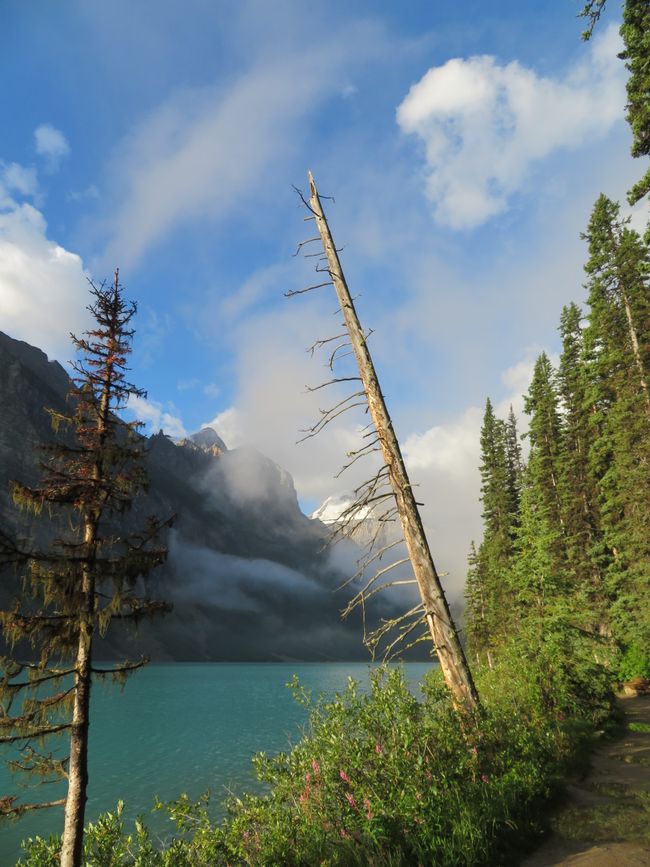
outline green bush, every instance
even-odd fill
[[[606,698],[598,680],[585,697],[571,697],[572,680],[561,667],[540,669],[522,655],[504,656],[498,667],[478,679],[484,705],[481,714],[458,716],[437,671],[426,677],[420,702],[407,690],[402,670],[382,668],[373,673],[369,690],[363,691],[351,680],[345,693],[312,704],[309,695],[296,681],[291,685],[298,700],[310,706],[310,719],[301,741],[289,752],[272,757],[260,754],[253,759],[257,777],[268,788],[268,794],[233,797],[227,802],[227,816],[219,825],[211,821],[207,799],[194,804],[185,796],[164,807],[176,824],[176,837],[158,852],[140,819],[133,834],[124,831],[121,808],[88,826],[85,843],[86,863],[95,867],[176,867],[228,865],[440,865],[451,867],[514,862],[518,848],[541,830],[542,804],[560,784],[567,762],[577,748],[575,720],[605,714]],[[55,867],[57,842],[29,841],[22,867]],[[545,700],[549,689],[556,691],[551,708]]]
[[[621,657],[618,674],[621,681],[628,681],[638,677],[646,678],[650,678],[650,649],[639,641],[636,641],[628,646]]]

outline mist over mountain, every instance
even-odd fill
[[[177,517],[165,541],[170,551],[167,563],[153,574],[146,588],[150,594],[173,602],[172,614],[140,625],[137,636],[116,625],[98,643],[98,654],[108,658],[144,653],[157,660],[365,660],[369,656],[361,641],[362,627],[357,617],[341,622],[340,613],[350,592],[336,590],[355,571],[359,550],[349,542],[327,549],[328,528],[319,520],[309,518],[300,511],[291,475],[251,447],[229,450],[216,431],[206,428],[177,444],[161,432],[146,441],[146,461],[150,482],[148,493],[139,496],[125,519],[131,529],[141,527],[149,515]],[[43,548],[63,530],[59,518],[29,516],[14,505],[9,491],[12,478],[32,485],[39,480],[40,445],[54,440],[48,409],[65,410],[69,379],[61,364],[49,361],[43,351],[0,333],[0,525],[5,532]],[[19,590],[19,577],[11,568],[0,575],[0,603],[5,606]],[[374,613],[376,617],[392,613],[381,600]]]

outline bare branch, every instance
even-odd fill
[[[325,282],[314,284],[303,289],[291,290],[284,292],[284,297],[292,297],[297,295],[304,294],[313,290],[327,286],[332,285],[332,281],[325,281]]]
[[[359,377],[338,377],[327,381],[317,386],[312,387],[308,386],[305,386],[308,392],[314,392],[328,386],[342,382],[353,381],[361,381]],[[365,391],[360,391],[351,396],[353,397],[365,395]]]

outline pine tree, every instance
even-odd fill
[[[522,451],[515,413],[511,404],[505,428],[506,472],[506,482],[508,498],[508,510],[510,517],[510,534],[513,541],[520,518],[520,506],[523,471]]]
[[[530,454],[527,467],[527,486],[534,491],[535,508],[540,512],[556,540],[554,547],[554,558],[556,571],[561,571],[565,561],[562,539],[565,531],[562,500],[561,479],[561,427],[555,378],[551,363],[546,354],[542,353],[537,360],[529,390],[524,402],[525,410],[531,417],[527,436],[530,442]]]
[[[603,583],[603,572],[608,560],[600,529],[597,481],[591,470],[589,457],[595,434],[595,427],[589,405],[590,373],[585,356],[581,309],[573,303],[562,310],[560,329],[563,345],[557,379],[562,403],[562,436],[560,460],[560,485],[562,493],[567,564],[574,595],[581,594],[583,603],[580,607],[585,615],[585,626],[592,630],[604,631],[606,622],[607,600]]]
[[[619,56],[626,60],[626,66],[630,73],[627,85],[627,119],[633,133],[632,156],[637,157],[650,156],[650,4],[645,0],[626,0],[621,31],[626,50]],[[629,203],[633,204],[650,192],[650,167],[644,176],[630,191],[628,195]]]
[[[478,654],[485,651],[490,655],[491,649],[497,646],[508,627],[512,608],[508,603],[510,595],[509,568],[518,517],[521,456],[513,413],[507,425],[495,416],[491,402],[488,397],[481,432],[481,495],[484,536],[478,551],[472,546],[468,579],[468,636],[471,650]]]
[[[623,11],[623,23],[620,29],[625,48],[619,57],[626,61],[626,67],[630,73],[626,86],[628,102],[626,118],[631,128],[633,139],[631,152],[634,157],[650,156],[650,65],[648,61],[650,54],[650,6],[646,0],[625,0]],[[589,20],[589,26],[582,35],[584,39],[589,40],[608,0],[588,0],[579,15]],[[632,205],[650,192],[650,167],[642,178],[628,193],[628,201]]]
[[[585,343],[592,368],[590,401],[595,435],[590,452],[591,469],[598,481],[603,539],[612,557],[607,573],[608,592],[614,601],[611,609],[614,632],[622,648],[650,642],[650,619],[648,597],[650,582],[650,549],[648,537],[650,522],[650,398],[648,388],[650,380],[650,253],[647,244],[621,219],[619,205],[601,195],[595,205],[586,235],[590,256],[585,268],[588,278],[590,314]]]
[[[520,519],[513,561],[513,579],[520,617],[543,624],[547,614],[549,602],[564,592],[566,582],[565,531],[561,498],[560,440],[561,430],[557,395],[552,367],[546,354],[542,353],[537,360],[528,393],[525,397],[525,412],[531,416],[527,436],[530,441],[530,454],[523,478]]]
[[[88,772],[87,765],[91,683],[96,676],[123,678],[143,664],[143,660],[99,670],[93,663],[93,639],[96,634],[104,635],[112,619],[134,622],[167,609],[168,605],[139,595],[136,584],[166,557],[166,550],[157,543],[158,533],[166,523],[151,518],[141,533],[124,535],[118,514],[125,512],[146,482],[143,466],[143,439],[138,433],[138,423],[123,423],[116,415],[131,395],[145,394],[125,379],[133,332],[129,325],[136,311],[135,304],[125,302],[117,271],[112,286],[92,286],[93,303],[89,308],[97,325],[81,339],[72,338],[80,356],[74,367],[68,415],[51,411],[54,428],[68,431],[68,439],[45,449],[41,485],[34,488],[15,482],[13,494],[19,505],[60,518],[58,527],[70,526],[71,532],[54,543],[48,551],[25,550],[18,542],[4,543],[5,556],[25,564],[24,595],[11,610],[0,612],[0,623],[13,655],[3,660],[0,688],[0,742],[13,745],[20,753],[12,767],[36,774],[46,780],[61,776],[67,777],[64,825],[61,858],[62,867],[81,865]],[[70,737],[70,755],[64,759],[33,746],[65,731]],[[5,814],[18,813],[48,804],[17,804],[15,798],[4,797],[0,807]],[[22,706],[16,714],[12,707],[22,698]]]
[[[492,586],[488,580],[484,560],[472,540],[468,560],[469,567],[466,581],[465,594],[466,605],[465,616],[465,631],[469,649],[476,655],[478,663],[482,652],[486,651],[490,662],[491,630],[493,617],[492,613],[493,605],[491,597]]]

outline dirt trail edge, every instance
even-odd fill
[[[556,864],[577,867],[650,867],[650,695],[619,700],[625,715],[625,726],[623,735],[598,747],[593,754],[590,773],[584,780],[569,786],[567,802],[552,820],[552,833],[534,854],[521,863],[521,867],[551,867]]]

